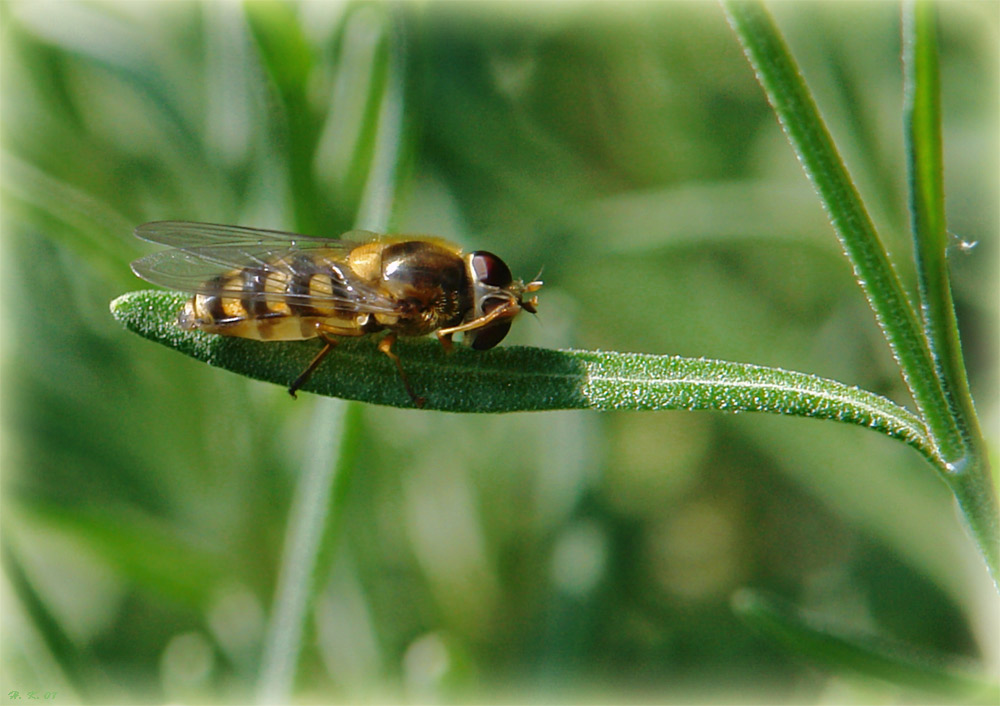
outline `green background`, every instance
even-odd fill
[[[510,343],[710,357],[800,369],[911,402],[823,213],[716,4],[524,4],[18,3],[1,4],[3,376],[3,692],[57,692],[57,702],[246,702],[254,692],[296,481],[324,444],[341,435],[322,408],[338,404],[217,371],[127,333],[107,313],[110,299],[145,285],[130,274],[128,261],[153,250],[130,235],[135,224],[164,218],[226,222],[334,236],[353,227],[378,169],[371,162],[381,101],[404,116],[393,165],[398,180],[383,218],[395,232],[431,233],[501,254],[519,277],[543,276],[539,318],[517,321]],[[337,508],[330,569],[308,619],[294,696],[298,701],[605,701],[872,702],[926,697],[918,691],[826,670],[784,652],[734,617],[730,597],[744,585],[769,591],[839,624],[962,658],[997,660],[997,597],[942,483],[912,449],[854,427],[759,415],[561,412],[494,416],[419,412],[360,406],[351,478]],[[974,395],[991,441],[997,438],[998,5],[950,2],[940,6],[945,162],[955,293]],[[772,8],[892,255],[908,261],[898,5],[787,3]],[[385,78],[388,46],[405,57],[405,90],[395,94]],[[967,255],[958,240],[979,242]]]

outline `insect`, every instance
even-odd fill
[[[266,341],[281,341],[320,338],[326,344],[288,389],[293,398],[340,339],[388,331],[376,346],[394,362],[404,386],[417,408],[426,402],[414,392],[393,347],[398,336],[423,336],[434,332],[446,351],[451,351],[453,334],[462,333],[464,342],[479,351],[494,347],[507,335],[513,319],[523,310],[535,314],[541,281],[515,281],[508,266],[498,256],[486,251],[464,252],[456,245],[434,237],[383,236],[367,231],[351,231],[339,240],[237,226],[175,221],[145,223],[134,230],[138,238],[172,247],[132,262],[132,272],[151,283],[194,294],[177,315],[180,328]]]

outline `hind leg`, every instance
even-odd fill
[[[297,397],[296,393],[308,380],[328,354],[338,343],[336,336],[347,337],[355,337],[364,335],[364,332],[358,329],[339,328],[325,324],[318,323],[316,327],[318,337],[324,341],[325,345],[309,364],[305,370],[290,384],[288,392],[293,398]]]

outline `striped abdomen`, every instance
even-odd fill
[[[217,334],[263,340],[295,340],[311,338],[317,335],[316,322],[343,329],[361,331],[368,319],[368,315],[358,313],[357,308],[351,305],[349,286],[339,264],[320,258],[314,259],[301,252],[290,261],[267,266],[250,266],[223,274],[206,284],[205,292],[193,295],[178,315],[178,324],[186,330],[197,329]]]

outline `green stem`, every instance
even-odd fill
[[[283,553],[283,560],[261,663],[261,671],[258,684],[257,704],[283,703],[287,701],[293,684],[307,618],[319,580],[320,555],[324,545],[323,540],[339,494],[334,492],[341,446],[346,435],[353,434],[352,428],[344,423],[350,403],[339,401],[320,401],[317,406],[311,437],[315,443],[296,490],[296,495],[289,512],[289,528]],[[330,432],[341,428],[339,435]]]
[[[751,589],[742,589],[733,596],[732,604],[735,612],[750,625],[778,642],[798,657],[806,657],[831,670],[857,673],[907,687],[948,695],[956,699],[994,703],[1000,698],[1000,686],[984,673],[981,666],[941,654],[919,651],[912,646],[890,641],[880,636],[851,631],[803,611],[780,599]]]
[[[985,557],[995,581],[1000,582],[1000,511],[969,386],[963,358],[947,263],[948,238],[945,208],[941,127],[941,107],[935,8],[931,2],[905,2],[904,9],[904,107],[911,215],[916,265],[923,321],[937,375],[942,382],[950,416],[954,419],[966,450],[964,457],[951,463],[946,479],[957,498],[971,530]]]
[[[393,201],[400,178],[400,164],[403,158],[407,126],[405,121],[406,35],[402,25],[402,10],[389,14],[385,23],[385,30],[389,37],[388,63],[385,89],[382,93],[378,108],[375,141],[376,148],[371,156],[368,178],[361,194],[354,227],[379,232],[388,232]]]
[[[66,688],[71,688],[77,693],[65,694],[81,703],[93,703],[92,684],[80,651],[62,627],[59,620],[48,608],[25,569],[20,559],[18,550],[11,542],[10,526],[4,523],[0,548],[0,554],[5,578],[24,612],[30,617],[31,624],[37,631],[54,664],[65,678]],[[9,603],[7,609],[12,607]]]
[[[872,222],[790,53],[767,12],[760,3],[725,0],[723,5],[751,63],[801,163],[821,198],[844,249],[895,357],[916,404],[938,448],[938,467],[946,474],[951,464],[964,457],[966,449],[953,418],[917,316],[910,304]]]
[[[346,487],[354,466],[360,409],[355,403],[322,401],[318,405],[312,437],[315,445],[296,490],[296,496],[290,512],[289,527],[269,631],[265,644],[257,696],[258,704],[287,703],[291,696],[300,652],[304,641],[305,627],[315,596],[322,586],[333,559],[336,535],[335,530]],[[368,178],[362,192],[354,226],[382,230],[388,223],[398,176],[396,167],[401,150],[403,123],[402,91],[404,66],[401,48],[390,41],[387,75],[382,91],[377,130],[369,158]],[[390,13],[385,25],[392,23]],[[306,194],[315,194],[312,188]]]

